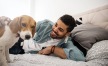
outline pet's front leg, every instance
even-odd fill
[[[5,48],[6,50],[5,49],[6,59],[8,63],[13,62],[10,58],[9,55],[9,48],[7,47]]]
[[[0,55],[2,58],[0,58],[0,66],[8,66],[8,62],[7,64],[6,59],[3,54],[3,56]]]
[[[2,58],[0,58],[0,66],[8,66],[8,62],[7,64],[6,59],[3,54],[3,56],[0,55]]]
[[[6,61],[5,50],[5,46],[1,46],[0,44],[0,66],[8,66],[7,62]]]

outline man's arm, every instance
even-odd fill
[[[63,49],[59,47],[55,46],[54,49],[53,46],[49,46],[44,49],[40,51],[39,50],[39,54],[45,54],[43,55],[51,54],[52,52],[52,48],[53,50],[53,55],[54,54],[63,59],[66,59],[67,58],[65,53]]]
[[[63,49],[64,48],[62,48],[55,46],[54,52],[53,53],[59,57],[63,59],[66,59],[67,57]]]
[[[72,41],[68,41],[67,44],[64,45],[65,48],[61,48],[56,46],[53,52],[53,53],[54,54],[61,58],[66,59],[66,58],[69,59],[79,61],[84,61],[85,59],[84,55],[83,54],[77,47],[72,44]],[[51,53],[52,53],[52,50],[51,50],[53,46],[50,46],[46,47],[46,48],[41,50],[41,51],[38,52],[41,54],[47,55]]]

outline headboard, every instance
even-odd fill
[[[76,19],[82,18],[82,23],[91,23],[95,25],[97,25],[104,28],[108,30],[108,5],[106,5],[99,7],[85,12],[75,15],[74,16],[75,20]]]

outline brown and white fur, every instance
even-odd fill
[[[26,15],[22,15],[22,16],[14,18],[9,24],[2,21],[4,20],[1,20],[0,23],[0,66],[8,66],[7,63],[7,62],[11,62],[10,58],[9,57],[9,48],[11,48],[15,43],[16,42],[18,41],[19,37],[20,37],[25,40],[28,39],[32,38],[34,36],[35,32],[36,23],[34,19],[31,17]]]

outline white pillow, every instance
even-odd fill
[[[96,59],[108,59],[108,40],[104,40],[99,42],[98,42],[93,45],[91,49],[87,52],[86,59],[86,61],[88,61]]]

